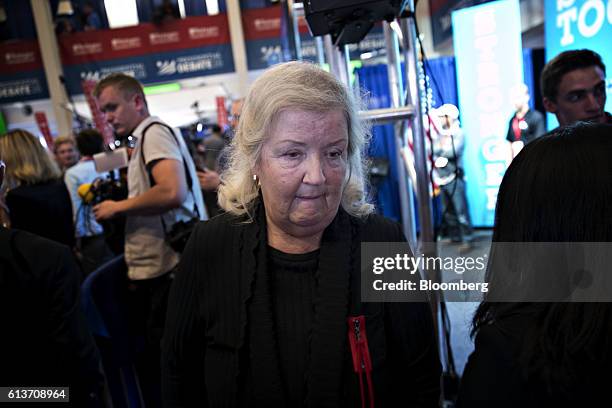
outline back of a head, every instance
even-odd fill
[[[513,161],[505,175],[498,194],[494,232],[494,240],[498,242],[571,242],[612,241],[612,173],[612,129],[610,125],[579,123],[574,125],[560,128],[551,133],[528,144]]]
[[[76,137],[76,141],[77,147],[79,151],[82,156],[92,156],[103,151],[104,151],[104,141],[102,136],[98,130],[94,129],[87,129],[78,133]]]
[[[14,188],[22,184],[34,184],[49,181],[60,177],[60,172],[58,167],[36,137],[25,130],[17,129],[0,136],[0,159],[6,163],[5,187],[9,189]]]
[[[569,72],[579,69],[595,66],[601,68],[604,74],[606,70],[600,55],[588,49],[582,49],[580,50],[571,50],[560,53],[546,64],[541,73],[540,82],[541,91],[544,98],[548,98],[552,101],[556,101],[559,85],[563,76]]]
[[[144,92],[142,85],[138,80],[131,76],[121,73],[113,73],[103,78],[96,86],[93,93],[94,97],[98,98],[104,89],[108,87],[112,87],[117,90],[121,91],[124,99],[128,99],[134,95],[140,95],[146,103]]]
[[[508,168],[499,190],[493,238],[494,242],[559,242],[563,245],[529,245],[538,248],[544,248],[544,252],[520,253],[513,257],[496,254],[492,249],[487,272],[489,287],[488,299],[495,299],[502,291],[523,294],[521,288],[543,297],[541,302],[508,302],[486,301],[481,303],[473,319],[473,334],[493,322],[500,328],[514,326],[504,326],[505,319],[522,319],[520,353],[517,357],[523,378],[536,388],[547,401],[574,401],[597,389],[591,386],[593,379],[612,364],[609,351],[612,346],[612,304],[604,302],[545,301],[547,294],[556,290],[571,291],[576,279],[568,257],[577,256],[580,260],[580,254],[563,252],[575,245],[590,242],[612,242],[612,125],[580,123],[560,128],[526,145]],[[533,254],[559,255],[555,258],[533,258]],[[511,264],[513,269],[502,268],[498,270],[495,265]],[[590,402],[598,396],[588,395]]]

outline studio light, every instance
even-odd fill
[[[58,3],[57,15],[59,16],[68,15],[72,15],[74,12],[72,5],[70,0],[60,0],[59,5]]]

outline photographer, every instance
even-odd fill
[[[88,275],[101,265],[112,258],[113,254],[105,242],[103,226],[96,222],[91,206],[87,202],[87,195],[92,189],[92,184],[97,179],[104,179],[106,175],[96,172],[93,155],[102,152],[104,147],[104,142],[101,134],[96,129],[88,129],[80,132],[76,137],[76,142],[81,158],[77,164],[67,170],[64,176],[64,180],[71,197],[77,249],[80,256],[81,266],[84,275]],[[78,193],[85,193],[85,199]]]
[[[139,374],[141,379],[147,375],[152,389],[159,392],[159,364],[159,344],[164,324],[167,296],[174,270],[179,262],[179,255],[169,243],[177,230],[175,225],[182,226],[207,217],[203,204],[201,191],[197,186],[195,167],[182,136],[177,134],[158,118],[150,115],[141,84],[132,77],[119,73],[109,75],[100,81],[94,91],[94,95],[107,121],[120,137],[132,136],[135,140],[128,167],[128,199],[119,201],[107,200],[95,206],[94,211],[97,221],[106,220],[121,215],[126,215],[125,238],[125,260],[130,281],[132,308],[136,312],[135,323],[141,325],[148,342],[147,356],[143,356],[144,366]]]

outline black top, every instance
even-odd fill
[[[49,182],[30,185],[22,185],[7,192],[6,201],[12,228],[23,230],[52,240],[66,245],[72,248],[75,243],[75,234],[73,222],[72,205],[68,191],[62,179]]]
[[[279,347],[279,359],[287,405],[295,407],[300,406],[304,403],[305,389],[305,375],[309,353],[309,342],[314,318],[313,301],[316,287],[315,274],[318,263],[318,250],[304,254],[289,254],[268,247],[269,261],[268,267],[272,281],[272,295],[274,303],[274,311],[277,330],[277,343]]]
[[[23,231],[9,230],[0,227],[0,323],[3,331],[0,337],[0,386],[70,386],[70,406],[87,407],[93,403],[90,394],[99,392],[104,384],[98,352],[80,309],[79,295],[80,291],[80,273],[67,247]]]
[[[278,302],[270,288],[279,275],[288,278],[284,286],[301,277],[288,277],[269,265],[277,257],[268,254],[265,212],[260,204],[253,212],[254,220],[225,214],[201,223],[196,227],[182,256],[180,267],[170,292],[166,325],[162,342],[162,388],[165,407],[243,407],[252,406],[361,407],[359,377],[354,373],[348,342],[348,317],[364,315],[373,370],[372,378],[376,407],[395,407],[400,400],[405,407],[438,407],[440,370],[431,311],[427,303],[362,303],[360,273],[361,241],[382,242],[405,241],[399,225],[375,214],[360,220],[341,211],[323,233],[314,279],[316,283],[312,296],[313,314],[309,344],[307,353],[303,404],[292,405],[286,399],[295,398],[287,383],[298,384],[303,357],[286,358],[297,349],[283,339],[307,329],[306,321],[291,329],[275,320],[290,318],[288,307],[279,317],[277,305],[290,303]],[[292,304],[295,311],[308,306],[307,282],[299,285],[304,298]],[[285,378],[288,371],[294,371],[294,379]]]
[[[519,122],[522,123],[522,129],[520,129],[520,137],[518,140],[526,144],[546,133],[545,127],[544,116],[539,111],[533,110],[529,110]],[[513,121],[516,115],[516,113],[510,120],[506,139],[510,142],[517,141],[513,129]]]
[[[571,384],[562,391],[550,391],[548,385],[543,381],[536,378],[527,378],[527,371],[523,359],[523,349],[525,341],[532,341],[533,326],[539,323],[531,313],[517,313],[493,323],[481,327],[475,338],[475,350],[470,356],[464,370],[457,406],[459,408],[533,408],[548,407],[563,408],[604,406],[603,401],[609,400],[610,374],[611,363],[609,358],[605,361],[591,361],[587,358],[579,359],[583,365],[581,374],[572,379]],[[584,351],[585,357],[589,355],[588,349]],[[567,364],[563,360],[556,364]],[[551,371],[556,368],[548,367]]]

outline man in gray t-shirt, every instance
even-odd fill
[[[195,207],[201,219],[206,219],[201,192],[197,185],[197,177],[194,164],[181,136],[174,133],[158,118],[150,115],[141,85],[135,78],[122,74],[112,74],[102,80],[93,91],[101,110],[118,135],[124,137],[132,134],[136,141],[128,167],[128,199],[119,201],[106,200],[93,208],[97,219],[104,220],[120,215],[126,215],[126,232],[125,255],[129,278],[135,281],[157,278],[171,271],[179,262],[179,255],[170,248],[165,239],[165,235],[177,221],[186,221],[196,216]],[[185,168],[189,171],[190,178],[197,186],[188,186]]]
[[[147,406],[161,400],[160,389],[159,344],[164,325],[167,297],[174,270],[179,261],[179,256],[166,242],[166,234],[177,221],[188,220],[198,215],[202,219],[207,218],[193,161],[180,134],[149,113],[141,84],[135,79],[124,74],[111,74],[98,83],[94,95],[107,121],[121,138],[131,135],[136,139],[128,167],[128,198],[120,201],[107,200],[93,207],[97,221],[124,215],[126,218],[125,261],[130,282],[130,325],[136,330],[141,330],[147,341],[137,369],[141,380],[148,384],[142,389],[150,391],[144,398]],[[190,177],[192,185],[187,184]]]

